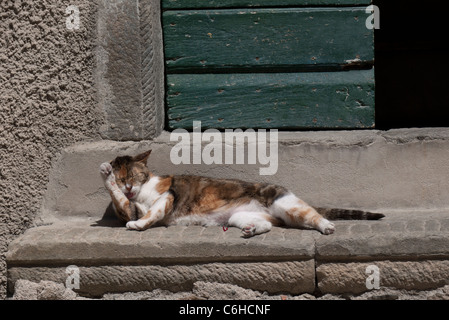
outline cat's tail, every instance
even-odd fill
[[[359,210],[343,209],[329,208],[314,208],[317,212],[326,218],[330,220],[378,220],[386,216],[380,213],[375,213]]]

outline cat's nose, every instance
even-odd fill
[[[128,184],[125,185],[127,191],[130,191],[132,189],[132,185]]]

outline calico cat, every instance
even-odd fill
[[[207,177],[186,175],[173,175],[157,176],[152,174],[147,167],[147,162],[151,150],[133,157],[129,156],[118,157],[112,161],[101,164],[100,169],[105,185],[111,196],[114,209],[118,217],[125,222],[128,229],[141,230],[160,225],[200,225],[209,226],[213,225],[239,227],[244,238],[267,232],[274,226],[282,226],[317,229],[324,234],[332,234],[335,230],[335,226],[327,219],[352,219],[375,220],[382,218],[383,214],[366,212],[358,210],[330,209],[314,208],[310,206],[283,187],[264,183],[251,183],[233,179],[216,179]]]

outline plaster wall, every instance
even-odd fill
[[[62,149],[79,141],[90,141],[100,139],[100,128],[104,122],[104,116],[98,106],[94,79],[97,3],[89,0],[65,0],[61,1],[49,0],[23,0],[11,1],[0,1],[0,197],[0,298],[4,298],[6,293],[6,265],[4,257],[8,244],[31,225],[40,208],[46,189],[52,162],[60,153]],[[70,5],[76,5],[80,12],[79,30],[69,30],[66,26],[66,8]]]

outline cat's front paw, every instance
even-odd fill
[[[140,220],[136,220],[138,221],[131,221],[127,222],[126,227],[127,229],[132,230],[136,230],[141,231],[146,229],[146,225],[144,221]]]
[[[100,165],[100,172],[102,176],[104,179],[108,177],[112,172],[112,165],[110,163],[106,162]]]

